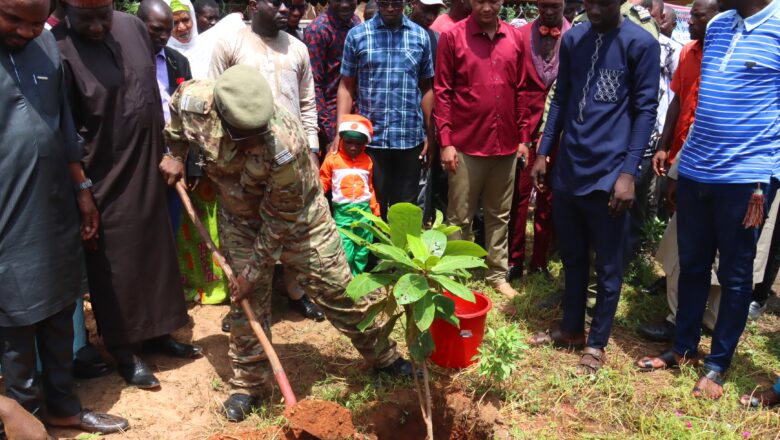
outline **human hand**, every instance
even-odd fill
[[[318,157],[318,152],[312,151],[310,151],[309,157],[315,169],[319,170],[320,166],[319,155]]]
[[[239,303],[245,299],[248,299],[252,289],[252,284],[242,275],[238,275],[230,282],[231,298],[234,303]]]
[[[429,170],[432,163],[433,157],[433,149],[429,147],[431,146],[430,140],[426,138],[423,144],[423,148],[418,158],[422,163],[422,167]]]
[[[174,186],[178,180],[184,178],[185,172],[185,166],[183,162],[168,155],[163,157],[163,158],[158,167],[165,180],[167,185]]]
[[[47,440],[51,438],[47,432],[42,422],[24,409],[20,404],[13,400],[4,398],[3,403],[2,420],[6,436],[10,440]]]
[[[457,151],[454,146],[450,145],[444,147],[441,151],[441,163],[444,170],[453,173],[455,175],[459,166],[459,161]]]
[[[652,165],[654,173],[658,176],[666,176],[668,169],[668,152],[663,150],[658,150],[655,154],[652,159]]]
[[[96,207],[91,191],[88,188],[83,190],[80,190],[77,196],[77,200],[81,218],[80,233],[82,241],[86,242],[98,237],[99,217],[99,213]]]
[[[667,208],[670,214],[676,212],[676,200],[677,180],[669,178],[667,179],[666,194],[666,198]]]
[[[520,143],[518,147],[517,153],[517,157],[518,161],[522,163],[521,169],[525,169],[529,161],[530,149],[529,144],[525,143]]]
[[[547,164],[547,156],[543,155],[538,155],[531,172],[531,177],[533,185],[539,192],[544,192],[547,190],[545,180],[546,180]]]
[[[340,140],[340,137],[337,131],[333,140],[328,146],[328,154],[335,154],[338,152],[338,148]]]
[[[624,214],[626,210],[630,207],[634,200],[635,194],[635,178],[632,174],[621,173],[620,174],[614,186],[613,193],[608,205],[611,217],[618,217]]]

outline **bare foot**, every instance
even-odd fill
[[[724,393],[722,384],[720,384],[713,379],[703,375],[699,380],[694,387],[692,392],[695,397],[700,398],[704,397],[709,399],[716,400],[720,398]]]
[[[780,404],[780,396],[771,387],[757,394],[745,395],[741,396],[740,403],[744,406],[751,408],[771,407]]]

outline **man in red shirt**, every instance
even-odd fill
[[[525,118],[524,130],[520,134],[520,142],[525,143],[529,150],[528,164],[518,163],[509,227],[509,269],[506,281],[522,278],[523,266],[525,254],[526,226],[529,204],[533,187],[530,172],[536,157],[534,145],[539,138],[546,98],[557,76],[558,68],[558,52],[562,34],[572,26],[563,18],[564,0],[537,0],[539,18],[517,30],[523,42],[524,66],[527,73],[525,83],[522,87],[523,101],[528,108]],[[550,277],[547,267],[547,251],[551,240],[552,230],[552,194],[550,191],[536,194],[536,208],[534,212],[534,237],[533,254],[529,264],[529,273],[541,272]]]
[[[460,235],[466,239],[472,238],[471,222],[480,199],[484,212],[488,270],[486,280],[499,292],[511,298],[518,294],[505,279],[507,268],[507,234],[516,165],[519,157],[527,161],[529,149],[520,141],[525,112],[520,91],[525,79],[523,63],[523,44],[515,29],[497,18],[502,0],[472,0],[472,14],[440,37],[434,80],[435,99],[435,119],[441,140],[441,159],[443,167],[449,174],[449,202],[447,216],[448,223],[462,227]]]
[[[448,13],[439,15],[430,27],[432,30],[441,34],[451,29],[459,22],[468,17],[471,12],[471,5],[468,0],[452,0],[451,3],[450,9]]]

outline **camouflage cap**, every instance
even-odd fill
[[[267,126],[272,116],[274,105],[272,93],[268,83],[256,69],[246,65],[236,65],[226,70],[217,79],[215,83],[214,96],[215,105],[220,115],[230,126],[240,130],[253,130],[262,128]]]

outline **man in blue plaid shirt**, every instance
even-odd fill
[[[403,15],[404,0],[378,0],[379,14],[350,30],[345,41],[341,70],[342,78],[338,89],[337,108],[339,118],[352,112],[353,105],[357,102],[357,111],[368,118],[374,125],[374,137],[366,149],[374,164],[374,186],[383,217],[386,217],[388,206],[400,202],[415,202],[418,194],[421,169],[428,156],[426,132],[433,104],[432,79],[434,75],[430,41],[427,32]],[[330,147],[334,152],[338,137]]]

